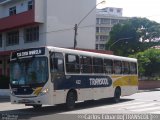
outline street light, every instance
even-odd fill
[[[77,33],[79,25],[83,22],[83,19],[84,21],[87,16],[88,18],[88,14],[89,16],[91,12],[100,4],[102,4],[106,2],[105,0],[104,0],[100,2],[93,7],[84,17],[80,20],[78,24],[75,24],[74,29],[74,50],[76,48],[77,44]]]
[[[129,37],[127,38],[121,38],[111,44],[108,49],[110,52],[110,48],[115,44],[120,41],[125,40],[131,39],[133,37]]]

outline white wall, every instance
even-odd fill
[[[46,14],[46,18],[47,24],[46,22],[47,34],[47,45],[49,45],[61,47],[73,47],[74,39],[74,29],[73,29],[75,24],[80,22],[80,21],[96,4],[96,0],[47,0],[47,4],[46,8],[47,8]],[[95,15],[96,9],[94,9],[92,13],[81,23],[79,27],[89,26],[91,27],[79,28],[78,30],[77,43],[77,47],[80,48],[94,49],[95,47],[95,33],[96,13]]]
[[[35,7],[36,5],[35,10],[35,21],[38,22],[44,23],[45,21],[46,7],[46,1],[48,0],[35,0]],[[52,8],[51,7],[51,9],[52,9]]]

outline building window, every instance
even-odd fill
[[[12,16],[10,15],[15,15],[16,13],[16,6],[9,8],[9,15]]]
[[[39,28],[37,25],[36,27],[26,28],[25,31],[25,41],[26,43],[29,42],[39,41]]]
[[[117,13],[120,13],[121,11],[121,9],[117,9]]]
[[[33,7],[33,1],[31,0],[32,1],[28,1],[28,10],[31,10]]]
[[[110,27],[100,27],[100,31],[99,29],[100,33],[108,33],[112,30],[111,29]]]
[[[126,20],[119,20],[118,23],[125,23]]]
[[[118,24],[118,20],[116,19],[111,19],[111,24],[113,25]]]
[[[6,40],[7,38],[6,42],[6,45],[9,46],[19,44],[19,31],[18,30],[16,31],[12,31],[7,33]]]
[[[96,33],[99,33],[99,27],[96,27]]]
[[[113,8],[110,8],[110,12],[113,12]]]
[[[2,34],[0,34],[0,47],[2,47]]]
[[[96,46],[96,50],[100,49],[99,48],[97,43]]]
[[[96,18],[96,24],[99,24],[100,18]]]
[[[107,41],[108,37],[108,36],[103,35],[101,36],[100,37],[100,41]]]
[[[100,50],[104,50],[105,48],[105,44],[99,44],[99,48]]]
[[[110,25],[110,21],[112,20],[105,18],[101,18],[101,19],[100,23],[103,24],[105,24]]]
[[[99,41],[99,36],[96,36],[96,41]]]

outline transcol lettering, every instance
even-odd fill
[[[90,85],[96,86],[97,85],[109,85],[109,82],[107,78],[92,78],[88,79],[90,80]]]

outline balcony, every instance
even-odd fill
[[[17,14],[3,18],[0,19],[0,32],[1,32],[12,29],[19,27],[21,27],[29,25],[36,24],[37,22],[35,20],[35,13],[33,8],[32,10],[26,11],[22,13]]]
[[[17,1],[19,0],[0,0],[0,5],[4,5],[10,3]]]

